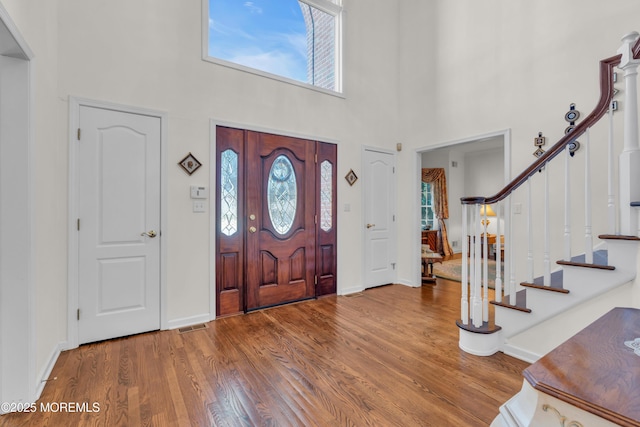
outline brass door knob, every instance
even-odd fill
[[[376,224],[369,224],[371,223],[367,224],[366,226],[368,229],[376,226],[374,225]]]
[[[254,233],[257,231],[256,227],[252,226],[250,227],[249,228],[249,232]]]
[[[157,236],[157,232],[153,230],[149,230],[151,231],[141,233],[141,236],[147,236],[151,238],[153,238]]]

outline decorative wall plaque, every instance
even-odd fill
[[[357,176],[352,169],[351,169],[347,175],[346,174],[345,178],[349,184],[350,185],[352,186],[357,180],[358,178]]]
[[[537,158],[541,157],[545,152],[541,147],[545,145],[546,143],[546,137],[544,137],[542,132],[539,132],[537,137],[534,138],[534,145],[538,148],[534,151],[533,155]]]
[[[193,174],[201,165],[201,164],[189,151],[189,154],[178,163],[189,175]]]
[[[575,110],[575,103],[570,104],[570,109],[565,115],[565,120],[570,124],[565,130],[565,134],[571,133],[575,127],[575,123],[580,117],[580,112],[577,110]],[[569,147],[571,157],[573,157],[576,151],[580,148],[580,144],[577,140],[573,140],[566,145]]]

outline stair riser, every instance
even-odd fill
[[[626,241],[610,240],[606,243],[608,244],[609,264],[615,266],[617,271],[623,272],[632,277],[634,277],[636,273],[638,258],[638,243],[633,241]]]
[[[503,328],[503,337],[509,338],[531,328],[544,321],[568,310],[582,303],[627,283],[633,279],[628,272],[601,270],[579,267],[566,266],[564,273],[564,286],[570,290],[570,294],[561,294],[549,291],[531,288],[527,290],[527,306],[533,311],[529,314],[506,308],[497,306],[495,310],[495,323]]]

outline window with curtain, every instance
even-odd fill
[[[449,218],[446,179],[444,168],[422,168],[422,180],[423,184],[429,184],[432,188],[432,202],[434,219],[434,223],[438,224],[440,231],[442,243],[442,250],[445,257],[454,253],[448,241],[448,235],[445,220]]]
[[[435,215],[434,192],[434,186],[430,183],[422,182],[421,209],[421,226],[422,230],[434,230],[439,228],[437,215]]]

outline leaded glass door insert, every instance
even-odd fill
[[[291,161],[284,155],[279,155],[273,163],[268,177],[267,194],[269,216],[274,229],[280,234],[283,235],[289,232],[293,224],[296,212],[297,204],[297,184],[295,172]]]
[[[221,232],[227,236],[231,236],[237,232],[238,228],[238,155],[233,150],[229,149],[222,152],[221,156],[220,175],[220,226]]]

